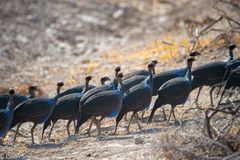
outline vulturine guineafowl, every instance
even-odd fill
[[[159,108],[163,106],[163,105],[170,104],[171,106],[171,111],[168,120],[169,123],[171,116],[172,113],[175,120],[176,121],[174,110],[177,105],[184,104],[188,98],[189,95],[191,91],[191,74],[192,62],[196,60],[192,57],[190,58],[188,58],[187,63],[188,70],[184,77],[178,77],[170,80],[166,82],[159,88],[158,92],[158,96],[155,102],[149,118],[148,123],[152,121],[153,116],[157,108]],[[164,111],[164,115],[165,117],[165,113]]]
[[[105,90],[101,92],[99,92],[89,97],[83,101],[81,100],[79,108],[78,120],[76,129],[76,133],[78,133],[79,129],[80,126],[85,122],[92,117],[96,126],[97,126],[98,136],[99,138],[101,133],[100,128],[101,122],[103,118],[108,117],[113,117],[117,116],[120,110],[121,110],[122,102],[124,96],[122,80],[123,74],[119,72],[118,77],[118,82],[120,85],[118,89]],[[101,117],[101,119],[97,121],[96,117]]]
[[[86,84],[82,85],[81,85],[71,88],[70,88],[64,91],[59,94],[59,97],[62,97],[69,94],[76,93],[82,93],[85,89]],[[90,85],[88,84],[87,88],[88,86],[88,90],[97,87],[93,85]]]
[[[13,99],[14,104],[13,102],[14,109],[18,104],[19,104],[25,101],[30,98],[34,98],[36,97],[36,93],[37,87],[36,85],[31,85],[30,87],[29,85],[28,93],[29,91],[29,96],[25,96],[17,94],[14,94]],[[0,109],[2,109],[6,106],[9,101],[9,94],[2,94],[4,95],[0,95]]]
[[[16,133],[14,139],[14,143],[15,143],[18,131],[21,125],[26,122],[33,122],[33,125],[31,129],[31,135],[32,143],[34,143],[34,138],[33,134],[35,127],[39,124],[43,123],[48,120],[54,109],[56,104],[59,97],[60,90],[61,88],[64,84],[63,82],[58,82],[57,85],[57,94],[55,97],[51,98],[39,97],[41,98],[35,98],[29,99],[21,103],[15,108],[14,113],[13,122],[12,120],[11,128],[17,125]]]
[[[166,71],[153,75],[153,96],[154,96],[158,95],[158,91],[161,86],[166,82],[174,78],[180,77],[184,77],[186,74],[188,70],[188,67],[187,66],[183,68],[174,69],[167,71]],[[199,56],[202,54],[196,51],[193,52],[189,54],[190,57],[194,57]],[[142,119],[143,121],[143,117],[145,112],[143,112],[142,115]]]
[[[79,106],[79,101],[80,103],[81,98],[86,91],[88,91],[88,86],[89,82],[92,78],[91,76],[87,76],[85,79],[86,83],[84,84],[86,85],[84,91],[81,93],[75,93],[69,94],[59,98],[57,102],[56,106],[52,114],[49,118],[44,124],[42,135],[42,140],[43,138],[44,132],[47,127],[52,123],[52,124],[48,137],[49,142],[50,140],[52,131],[54,126],[59,119],[68,120],[67,127],[66,125],[67,129],[68,136],[70,136],[69,126],[71,122],[76,120]],[[104,84],[105,82],[111,80],[107,77],[103,77],[102,79],[101,77],[101,83]]]
[[[127,73],[128,74],[124,75],[123,80],[124,81],[135,76],[146,76],[146,78],[149,74],[148,70],[139,70],[137,71],[133,71],[135,72]],[[154,63],[155,65],[159,62],[157,60],[154,60],[150,62]],[[155,67],[153,73],[154,75],[155,73]]]
[[[210,87],[222,82],[226,73],[227,69],[226,70],[226,65],[233,60],[233,51],[236,47],[236,45],[230,45],[229,48],[229,58],[223,61],[212,62],[198,67],[192,71],[193,78],[192,83],[192,90],[194,90],[197,88],[199,88],[195,102],[197,107],[198,105],[199,107],[198,102],[199,96],[203,86],[210,86]],[[211,97],[211,102],[212,100],[212,95]]]
[[[158,89],[167,81],[174,78],[179,77],[183,77],[185,76],[188,69],[189,68],[185,67],[183,68],[173,69],[171,70],[162,72],[154,75],[153,78],[153,95],[157,95],[158,93]],[[189,54],[191,55],[188,56],[194,57],[199,56],[202,54],[200,53],[195,51]]]
[[[153,82],[153,78],[152,80],[155,64],[156,63],[150,63],[149,65],[148,63],[149,76],[145,78],[145,79],[143,82],[132,87],[128,90],[125,93],[121,109],[116,119],[116,125],[114,134],[116,133],[118,125],[121,120],[125,114],[129,112],[133,112],[131,117],[129,121],[129,123],[127,127],[127,131],[129,132],[129,128],[133,117],[134,118],[138,121],[137,122],[138,126],[141,131],[141,127],[139,123],[138,122],[139,118],[138,117],[137,112],[144,110],[148,108],[151,102],[152,96]]]
[[[6,135],[11,125],[13,117],[14,109],[14,104],[13,97],[15,92],[13,88],[12,90],[10,87],[9,92],[9,97],[8,95],[9,99],[8,104],[6,105],[4,109],[0,109],[0,145],[3,145],[3,142],[4,138]]]

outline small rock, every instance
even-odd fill
[[[123,15],[124,11],[121,7],[120,9],[119,9],[113,13],[112,17],[115,19],[117,19]]]
[[[90,152],[88,155],[87,153],[87,157],[91,157],[92,156]]]
[[[137,144],[142,144],[144,141],[144,137],[142,136],[134,136],[134,143]]]

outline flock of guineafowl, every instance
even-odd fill
[[[60,93],[60,89],[65,84],[62,82],[57,82],[57,95],[51,98],[41,97],[36,97],[36,93],[37,87],[33,85],[29,87],[29,96],[20,95],[15,93],[14,89],[10,88],[8,93],[0,95],[0,144],[3,145],[3,140],[9,130],[16,127],[13,143],[15,143],[21,125],[26,122],[32,122],[31,135],[32,143],[34,143],[34,130],[37,125],[43,123],[42,140],[44,137],[44,132],[49,125],[51,128],[48,137],[49,141],[55,124],[59,120],[69,120],[66,126],[68,135],[70,135],[69,126],[74,121],[75,134],[77,134],[81,125],[89,120],[91,120],[88,132],[89,135],[93,123],[96,125],[98,136],[99,137],[101,133],[100,125],[102,120],[107,117],[112,118],[116,117],[116,125],[114,133],[115,135],[119,123],[128,112],[132,112],[127,128],[128,132],[132,119],[136,119],[137,125],[141,129],[138,112],[147,110],[150,106],[151,102],[153,96],[157,96],[147,123],[151,122],[155,112],[158,108],[162,108],[164,119],[167,120],[163,106],[167,104],[171,105],[171,109],[168,122],[172,114],[176,122],[174,110],[177,105],[184,104],[187,100],[192,90],[199,89],[196,100],[196,104],[198,104],[199,95],[203,86],[208,86],[212,87],[211,92],[211,100],[212,104],[212,92],[216,87],[220,87],[223,82],[226,89],[240,86],[240,66],[240,60],[233,57],[233,50],[238,47],[232,43],[229,47],[229,57],[225,60],[208,63],[198,67],[192,70],[192,64],[196,56],[202,55],[197,52],[192,52],[188,57],[186,67],[167,71],[160,73],[155,73],[155,68],[157,64],[156,60],[150,62],[147,66],[147,70],[140,70],[124,75],[120,71],[120,67],[115,67],[115,78],[112,80],[107,77],[101,78],[101,86],[97,87],[89,84],[92,77],[88,75],[85,79],[85,85],[74,87]],[[225,95],[223,90],[221,98]]]

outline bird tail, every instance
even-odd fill
[[[41,138],[43,141],[44,133],[46,129],[51,123],[51,119],[48,119],[48,120],[44,122],[43,130],[42,131],[42,136]]]
[[[155,112],[157,109],[157,108],[161,107],[161,105],[159,97],[158,97],[155,102],[152,110],[149,118],[147,124],[151,123],[153,117]]]
[[[82,114],[82,109],[81,100],[79,103],[78,113],[77,120],[77,125],[75,127],[75,135],[78,134],[80,126],[81,126],[81,120],[83,115]]]
[[[117,129],[119,123],[123,117],[125,113],[121,110],[116,118],[116,124],[114,134],[116,133]]]

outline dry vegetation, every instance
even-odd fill
[[[120,64],[124,73],[144,68],[147,62],[154,59],[159,61],[157,72],[183,66],[186,58],[191,51],[198,50],[203,54],[197,61],[194,66],[207,62],[224,59],[227,55],[227,47],[229,43],[240,44],[240,6],[238,0],[224,0],[200,1],[180,0],[176,2],[165,0],[136,0],[132,1],[122,0],[109,0],[105,1],[97,0],[59,0],[41,0],[1,0],[0,5],[0,67],[1,75],[0,92],[4,92],[10,87],[14,86],[19,93],[26,94],[26,88],[32,83],[37,83],[40,88],[39,95],[51,96],[55,94],[54,84],[61,78],[65,83],[64,89],[82,83],[85,75],[93,75],[94,79],[92,83],[99,84],[98,80],[101,76],[112,75],[115,66]],[[52,159],[141,159],[223,159],[239,159],[239,135],[239,117],[237,101],[233,108],[237,114],[232,115],[227,113],[214,113],[209,124],[205,127],[205,114],[209,106],[208,89],[206,89],[200,100],[202,109],[192,110],[181,116],[185,109],[191,107],[188,102],[185,107],[178,106],[177,111],[177,117],[182,120],[182,125],[167,124],[161,120],[161,113],[155,117],[155,121],[147,126],[144,121],[143,125],[144,131],[140,133],[134,124],[130,129],[132,134],[125,134],[126,121],[121,122],[117,136],[108,135],[113,132],[114,120],[109,119],[104,121],[103,128],[104,134],[101,141],[96,140],[95,132],[92,133],[93,137],[88,137],[84,134],[88,124],[83,125],[81,133],[78,137],[66,138],[65,122],[59,122],[53,134],[54,142],[45,141],[34,146],[30,145],[29,129],[31,124],[25,124],[21,132],[28,136],[19,138],[16,146],[11,146],[13,133],[9,133],[6,140],[7,146],[0,148],[0,156],[13,156],[25,159],[35,159],[48,157]],[[39,141],[41,126],[34,133]],[[213,132],[211,136],[205,131],[207,126]],[[196,93],[192,93],[189,103],[193,101]],[[229,103],[222,106],[229,106]]]

